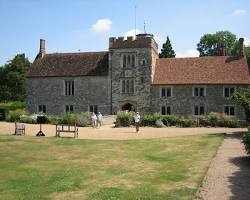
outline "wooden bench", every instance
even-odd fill
[[[74,138],[77,138],[78,136],[78,128],[75,124],[74,126],[70,125],[58,124],[56,126],[56,137],[60,137],[60,133],[74,133]]]
[[[15,135],[23,135],[21,134],[25,135],[25,126],[26,125],[15,122]]]

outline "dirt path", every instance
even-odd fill
[[[212,161],[209,168],[205,180],[204,178],[203,186],[200,191],[198,195],[197,199],[208,200],[250,200],[250,157],[246,153],[243,145],[241,142],[241,134],[227,134],[225,139],[222,144],[216,156]]]
[[[105,125],[99,129],[88,127],[85,128],[81,127],[79,129],[79,139],[108,139],[115,140],[138,139],[147,139],[154,138],[171,137],[187,135],[211,134],[221,133],[236,132],[240,132],[248,130],[244,128],[231,129],[229,128],[178,128],[174,127],[164,128],[160,128],[144,127],[140,128],[139,134],[135,134],[135,128],[113,128],[109,125]],[[14,123],[0,122],[0,134],[13,134],[15,129]],[[35,136],[39,129],[39,125],[33,124],[25,124],[26,128],[26,135]],[[55,136],[55,125],[42,125],[42,129],[46,136]],[[65,136],[71,136],[74,134],[66,133]]]

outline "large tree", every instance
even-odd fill
[[[29,62],[28,58],[25,57],[25,54],[17,54],[15,57],[6,64],[4,66],[0,67],[0,78],[1,76],[0,83],[0,101],[13,100],[19,100],[23,101],[25,97],[25,88],[24,84],[25,80],[25,74],[29,67],[31,63]]]
[[[225,49],[225,54],[228,55],[236,55],[237,43],[237,39],[236,35],[228,31],[219,31],[214,34],[207,34],[203,35],[200,39],[200,41],[197,45],[197,49],[200,53],[200,56],[216,56],[220,55],[220,52],[217,50],[222,47]]]
[[[167,39],[166,41],[163,45],[161,51],[161,53],[159,55],[160,58],[171,58],[176,56],[176,55],[172,47],[169,37],[167,35]]]

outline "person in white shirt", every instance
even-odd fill
[[[103,123],[102,119],[102,115],[99,111],[98,113],[97,118],[97,128],[100,128]]]
[[[136,133],[140,132],[139,131],[140,121],[140,116],[139,112],[136,112],[136,114],[134,116],[135,125],[136,129]]]
[[[92,123],[92,127],[95,128],[97,125],[97,117],[95,113],[93,111],[91,118]]]

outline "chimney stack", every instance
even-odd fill
[[[39,54],[41,58],[45,55],[46,51],[45,50],[45,40],[44,39],[40,39],[40,50]]]
[[[239,41],[239,45],[240,49],[239,52],[239,56],[243,57],[244,55],[244,38],[240,38]]]

